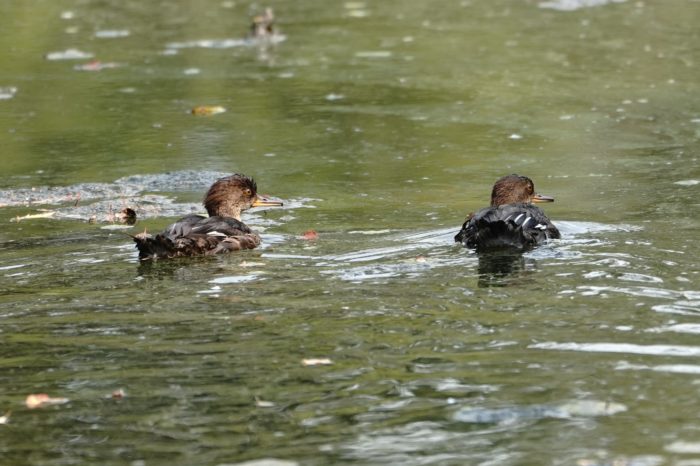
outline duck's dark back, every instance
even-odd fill
[[[478,250],[499,249],[507,248],[512,249],[527,250],[550,239],[556,239],[560,237],[560,233],[540,208],[531,204],[510,204],[496,207],[488,207],[480,210],[468,218],[460,231],[455,237],[455,242],[461,242],[464,246]]]

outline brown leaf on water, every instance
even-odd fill
[[[126,397],[126,394],[124,390],[120,388],[121,389],[114,390],[111,394],[111,398],[114,399],[122,399]]]
[[[39,394],[32,394],[28,395],[25,401],[25,405],[30,409],[34,409],[40,407],[48,405],[64,404],[70,401],[68,398],[53,398],[46,394],[43,393]]]
[[[226,112],[226,109],[222,106],[197,106],[192,109],[191,112],[193,115],[200,116],[205,116],[214,115]]]
[[[305,240],[309,240],[309,241],[318,239],[319,235],[318,234],[315,230],[311,229],[303,233],[302,237],[301,238]]]
[[[328,358],[307,358],[302,360],[302,364],[305,366],[328,365],[329,365],[333,364],[332,360]]]

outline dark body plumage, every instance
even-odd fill
[[[257,195],[257,186],[253,180],[243,175],[236,174],[216,180],[205,196],[204,203],[210,217],[192,214],[184,217],[172,224],[164,231],[154,237],[144,232],[134,237],[140,260],[149,260],[189,256],[205,256],[258,247],[261,242],[261,237],[240,220],[241,212],[251,207],[264,206],[279,206],[283,204],[278,201],[272,201]]]
[[[560,239],[560,233],[542,210],[531,202],[552,202],[553,198],[536,194],[534,190],[534,185],[529,178],[517,175],[509,175],[498,180],[493,188],[491,206],[480,210],[467,218],[460,231],[455,237],[455,241],[461,243],[466,247],[475,249],[479,251],[500,249],[523,250],[528,250],[551,239]]]

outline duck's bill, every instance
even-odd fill
[[[283,201],[276,199],[272,199],[268,197],[264,196],[257,196],[255,200],[252,205],[252,207],[264,207],[283,206]]]
[[[535,194],[531,201],[537,203],[554,202],[554,198],[553,197],[537,194]]]

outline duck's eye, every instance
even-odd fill
[[[245,192],[244,190],[246,196],[251,196],[252,194],[252,193],[251,189],[247,188],[246,190],[245,188]]]

